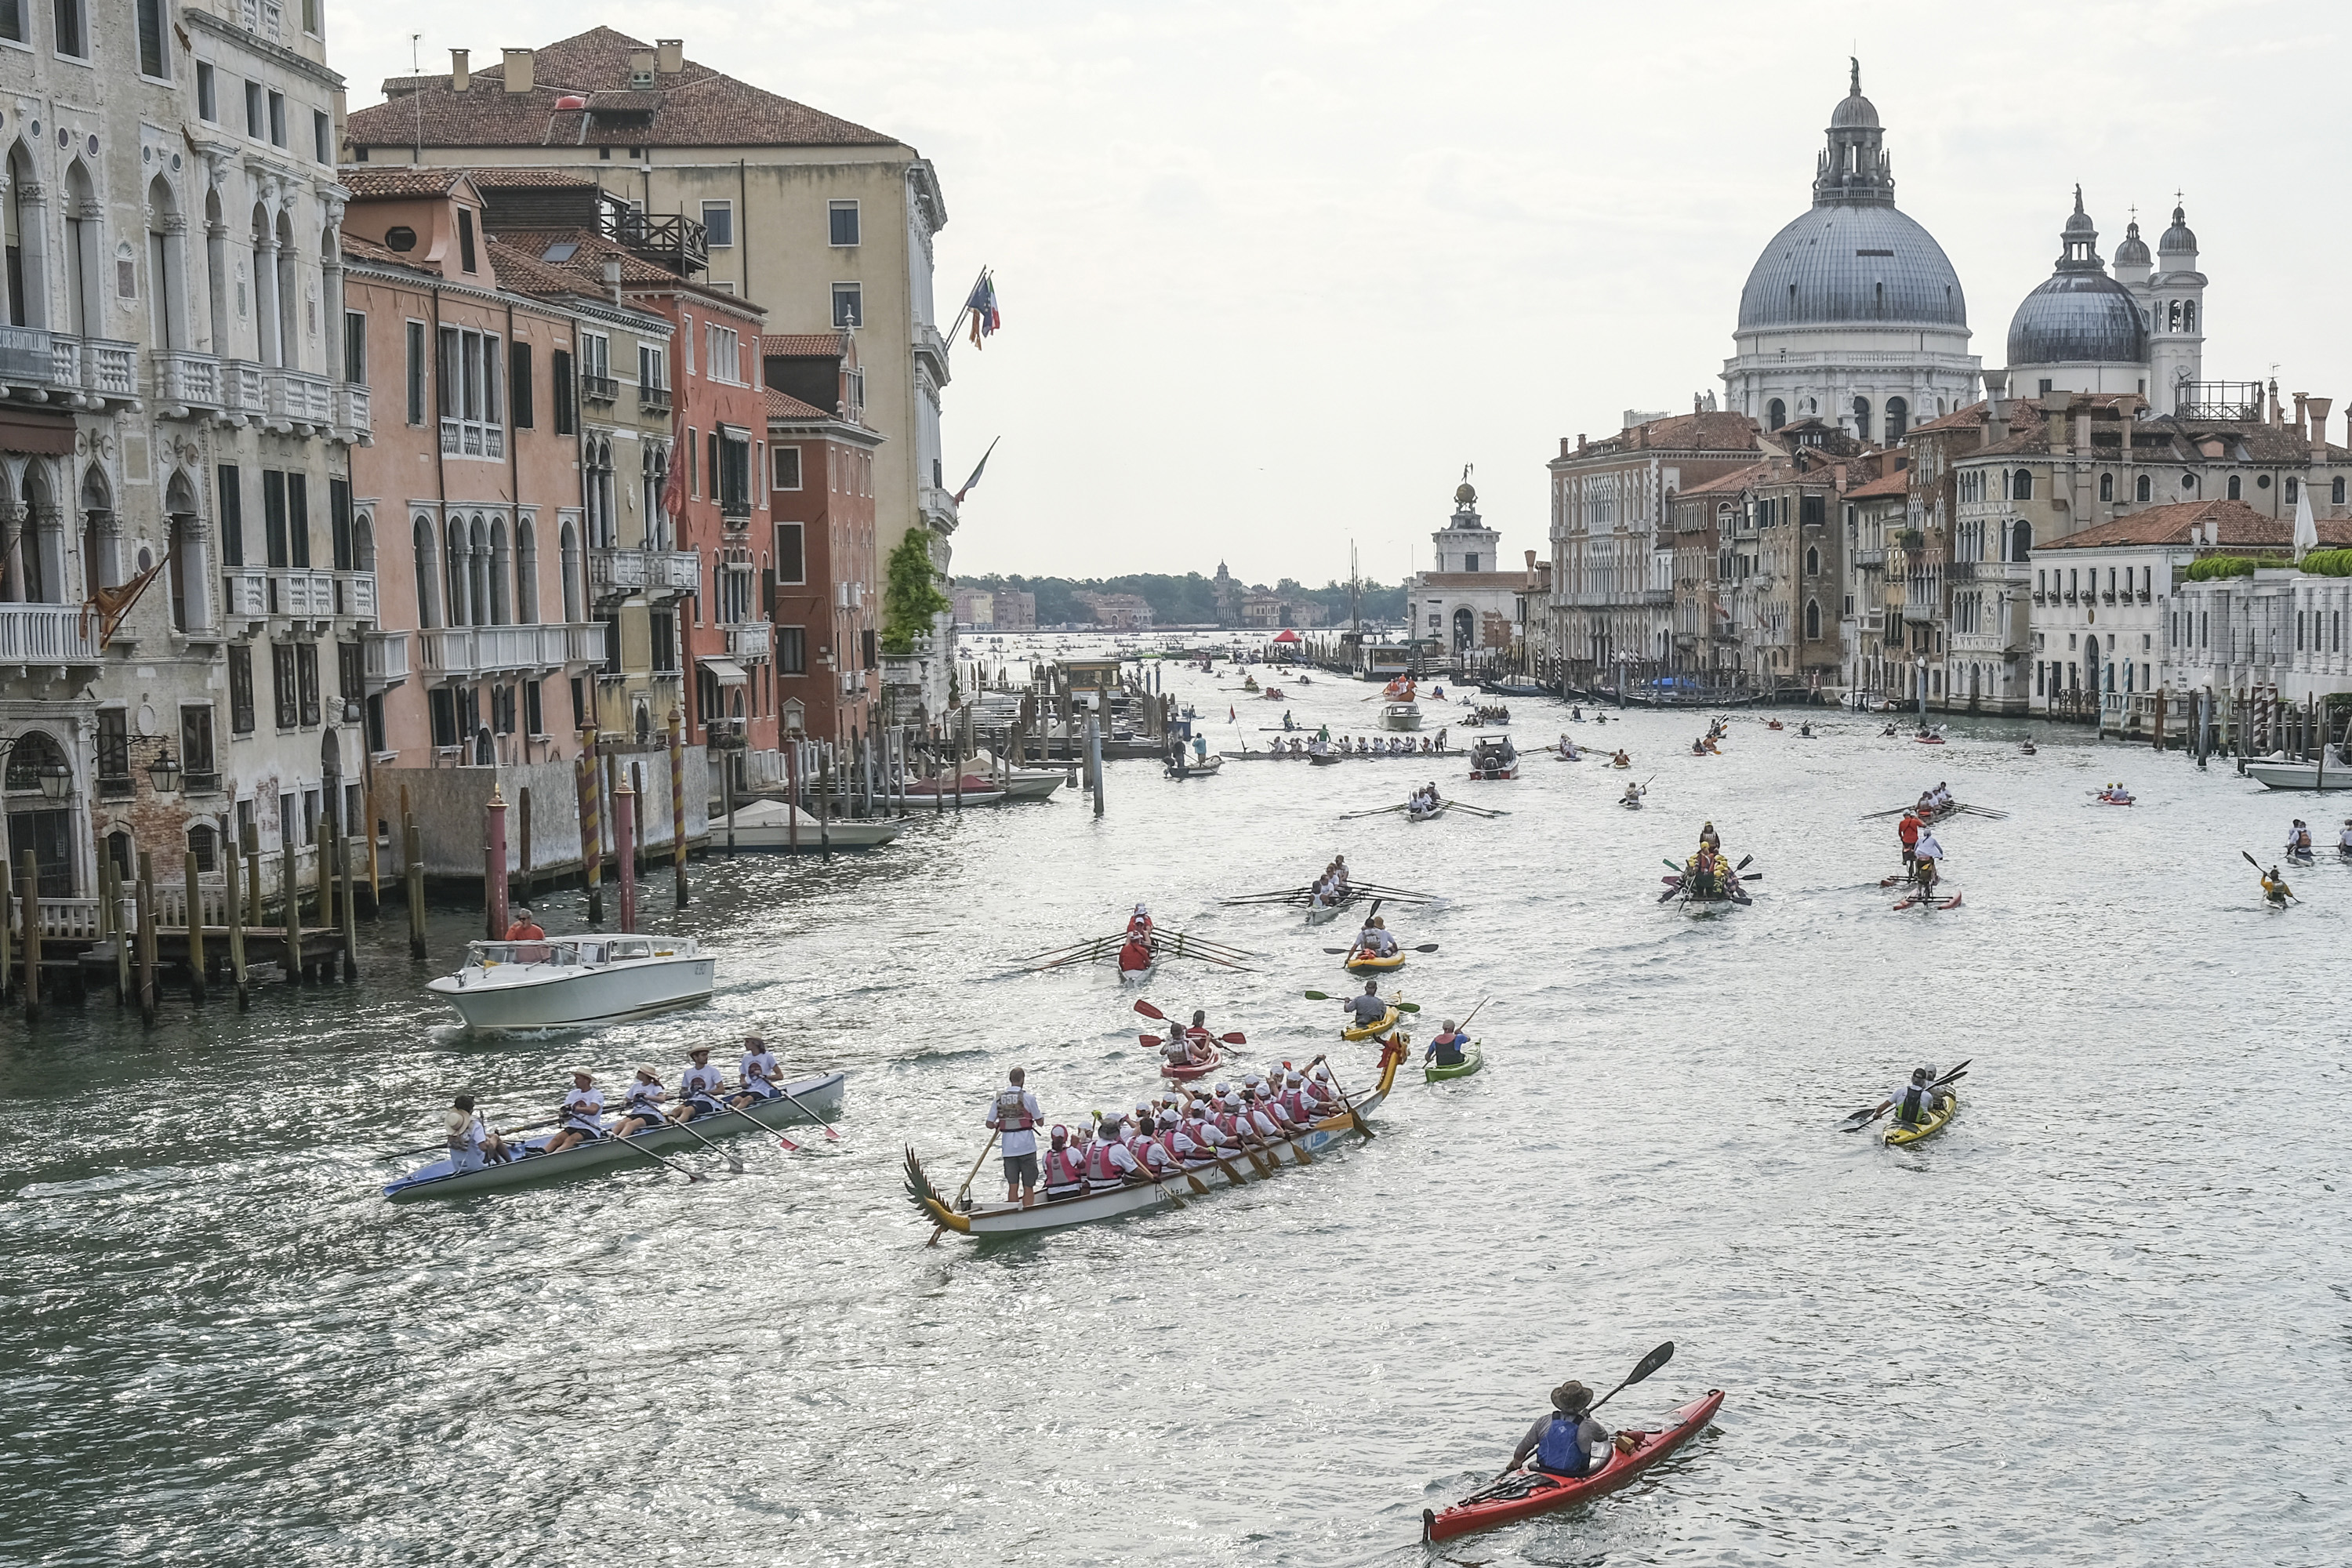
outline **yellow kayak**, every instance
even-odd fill
[[[1405,953],[1402,951],[1386,957],[1367,956],[1360,949],[1352,951],[1343,963],[1343,969],[1353,973],[1367,973],[1391,971],[1401,968],[1405,961]]]
[[[1391,1004],[1383,1017],[1378,1023],[1343,1029],[1343,1039],[1350,1041],[1361,1041],[1373,1038],[1388,1031],[1397,1022],[1401,1016],[1397,1008]]]
[[[1884,1142],[1886,1145],[1900,1147],[1915,1144],[1940,1133],[1957,1114],[1957,1090],[1948,1087],[1940,1091],[1945,1100],[1941,1106],[1929,1112],[1926,1120],[1914,1126],[1895,1125],[1885,1134]]]

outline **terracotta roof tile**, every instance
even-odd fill
[[[2137,545],[2189,545],[2192,524],[2202,524],[2221,547],[2285,547],[2293,543],[2294,520],[2268,517],[2243,502],[2223,499],[2154,506],[2109,521],[2098,523],[2061,539],[2035,542],[2036,554],[2047,551]],[[2352,520],[2328,520],[2315,523],[2323,545],[2352,545]]]
[[[1848,489],[1845,493],[1845,500],[1855,500],[1906,496],[1912,473],[1907,468],[1896,468],[1877,479]]]
[[[432,197],[448,195],[467,178],[468,171],[461,167],[421,167],[375,168],[354,166],[338,170],[339,181],[359,200]]]
[[[832,419],[835,416],[782,392],[770,388],[765,391],[767,416],[771,419]]]
[[[341,248],[345,257],[378,264],[401,266],[426,272],[411,257],[392,250],[386,247],[344,229],[340,235]]]
[[[837,332],[804,334],[765,334],[759,340],[762,355],[782,357],[836,357],[845,353],[848,342],[847,334]]]
[[[764,307],[748,300],[697,283],[646,260],[611,237],[590,229],[508,230],[495,237],[549,267],[571,276],[588,293],[607,294],[603,269],[607,259],[619,261],[624,289],[677,290],[710,302],[734,308],[755,319],[765,315]],[[547,260],[548,250],[563,242],[573,246],[573,252],[562,261]]]
[[[593,178],[552,169],[528,169],[493,166],[474,168],[468,171],[477,187],[535,189],[591,187],[598,184]]]
[[[1753,483],[1764,481],[1769,478],[1775,460],[1769,459],[1737,470],[1703,484],[1690,487],[1677,493],[1683,497],[1718,493],[1737,493]]]
[[[690,60],[652,89],[629,89],[630,57],[652,47],[604,26],[534,50],[532,89],[507,92],[502,61],[474,72],[467,91],[456,91],[447,77],[403,77],[383,84],[389,101],[353,111],[347,120],[347,140],[352,146],[526,147],[616,142],[660,147],[895,145],[896,139],[750,85]],[[555,103],[566,95],[585,95],[591,109],[558,111]]]

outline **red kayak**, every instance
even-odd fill
[[[1711,1390],[1706,1395],[1679,1408],[1672,1425],[1654,1431],[1630,1430],[1637,1444],[1632,1453],[1612,1452],[1607,1466],[1591,1476],[1574,1479],[1551,1477],[1531,1470],[1520,1470],[1442,1511],[1423,1510],[1423,1541],[1436,1542],[1525,1520],[1590,1500],[1625,1486],[1704,1429],[1725,1399],[1722,1390]]]
[[[1197,1079],[1215,1072],[1224,1063],[1222,1052],[1213,1048],[1208,1060],[1199,1063],[1162,1063],[1161,1075],[1179,1082]]]

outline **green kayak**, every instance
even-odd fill
[[[1464,1078],[1478,1072],[1483,1064],[1483,1057],[1479,1043],[1474,1041],[1464,1052],[1464,1058],[1459,1064],[1452,1066],[1441,1066],[1431,1063],[1425,1067],[1426,1080],[1432,1082]]]

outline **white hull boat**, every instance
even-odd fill
[[[793,1101],[780,1097],[745,1110],[742,1115],[704,1114],[691,1123],[692,1131],[668,1125],[645,1131],[625,1141],[609,1136],[552,1154],[540,1152],[555,1133],[509,1146],[525,1152],[501,1163],[457,1173],[446,1157],[424,1166],[384,1187],[384,1195],[396,1202],[430,1197],[463,1196],[616,1165],[647,1167],[658,1163],[638,1150],[673,1154],[702,1152],[696,1135],[710,1140],[751,1130],[745,1117],[771,1129],[811,1121]],[[786,1083],[783,1090],[826,1121],[838,1119],[845,1096],[845,1075],[838,1072]],[[620,1118],[611,1117],[604,1125],[616,1125]]]
[[[453,1005],[472,1029],[508,1030],[581,1027],[640,1016],[708,1001],[713,992],[715,959],[699,953],[694,939],[626,936],[468,943],[467,963],[457,973],[428,982],[427,991]]]
[[[782,801],[763,800],[738,807],[730,817],[722,817],[711,824],[712,845],[726,843],[730,836],[735,847],[752,850],[815,853],[829,844],[833,850],[869,848],[890,842],[903,830],[904,823],[892,817],[835,818],[822,824],[816,815]]]
[[[2315,763],[2281,759],[2248,760],[2244,766],[2248,775],[2271,789],[2309,791],[2352,790],[2352,766],[2334,763],[2323,768]]]
[[[1139,1182],[1059,1199],[1041,1198],[1026,1209],[1017,1204],[982,1203],[959,1213],[930,1184],[911,1146],[907,1150],[905,1169],[908,1194],[926,1218],[939,1228],[978,1237],[1024,1234],[1108,1219],[1163,1205],[1173,1207],[1222,1187],[1265,1179],[1286,1166],[1305,1165],[1341,1139],[1355,1135],[1355,1118],[1343,1112],[1316,1121],[1295,1136],[1217,1160],[1201,1162],[1157,1181]],[[1387,1095],[1408,1048],[1401,1043],[1384,1047],[1378,1087],[1354,1100],[1358,1114],[1370,1113]]]
[[[1422,726],[1422,713],[1416,702],[1406,700],[1385,704],[1381,711],[1381,723],[1387,730],[1402,731],[1418,731]]]

